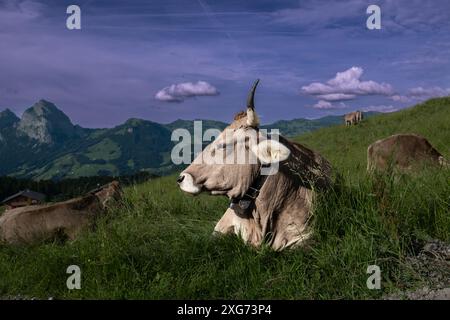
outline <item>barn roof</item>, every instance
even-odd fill
[[[41,193],[29,190],[23,190],[3,200],[2,203],[5,203],[11,200],[20,196],[24,196],[31,199],[36,200],[42,201],[45,200],[46,196],[46,195]]]

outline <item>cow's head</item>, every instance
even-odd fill
[[[122,190],[118,181],[115,180],[108,184],[102,186],[96,189],[91,191],[90,193],[95,195],[100,202],[103,208],[105,209],[109,208],[112,202],[120,200],[122,196]]]
[[[285,160],[290,156],[290,151],[287,147],[276,140],[270,139],[259,131],[259,120],[254,107],[254,98],[255,90],[259,80],[257,80],[250,91],[247,102],[247,110],[236,115],[233,122],[210,144],[199,154],[196,158],[180,175],[177,181],[182,190],[193,195],[205,191],[218,195],[226,195],[230,198],[242,197],[258,174],[261,164],[275,164]]]

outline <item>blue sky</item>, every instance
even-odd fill
[[[229,121],[236,112],[244,108],[248,89],[256,78],[262,79],[256,97],[256,106],[263,123],[302,117],[315,118],[331,114],[341,114],[358,109],[367,110],[390,111],[407,107],[430,97],[450,94],[450,1],[319,1],[151,0],[147,1],[89,0],[0,0],[0,109],[9,108],[19,115],[40,98],[52,101],[76,123],[86,127],[111,127],[134,117],[160,122],[199,118]],[[72,3],[81,7],[82,30],[66,29],[66,9]],[[367,30],[366,25],[366,9],[371,3],[381,7],[381,30]]]

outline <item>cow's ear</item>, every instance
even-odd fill
[[[277,141],[273,140],[265,140],[252,147],[252,151],[258,158],[261,162],[265,164],[274,163],[280,162],[286,160],[290,154],[290,150],[284,145]]]

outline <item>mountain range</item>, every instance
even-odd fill
[[[68,117],[52,103],[45,100],[40,100],[24,112],[21,118],[8,109],[0,112],[0,176],[8,175],[21,178],[46,179],[58,179],[98,175],[124,175],[144,171],[156,174],[166,174],[176,169],[170,159],[170,153],[175,143],[171,141],[172,130],[183,127],[193,133],[193,121],[177,120],[167,125],[140,119],[130,119],[116,127],[104,129],[89,129],[74,125]],[[261,127],[266,129],[277,128],[285,136],[294,136],[324,127],[342,123],[342,116],[329,116],[312,120],[305,119],[283,120]],[[203,130],[210,128],[224,129],[228,124],[219,121],[203,120],[202,125]]]

